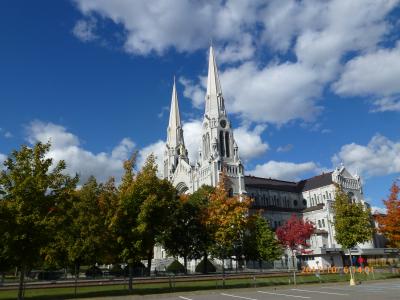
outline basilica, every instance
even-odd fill
[[[253,199],[252,210],[261,210],[273,229],[281,225],[293,214],[313,222],[317,228],[310,241],[310,247],[306,252],[299,254],[297,263],[312,267],[341,266],[348,261],[348,253],[342,249],[335,239],[335,229],[333,225],[333,215],[332,204],[334,200],[336,185],[340,185],[348,194],[353,201],[362,203],[368,207],[365,201],[360,177],[351,173],[342,165],[329,172],[323,173],[314,177],[296,182],[245,175],[245,169],[240,157],[240,151],[234,137],[232,128],[225,106],[214,50],[210,47],[209,54],[207,88],[205,98],[205,109],[202,125],[201,142],[198,151],[197,161],[190,161],[185,144],[179,108],[177,92],[175,82],[173,86],[166,145],[164,155],[163,176],[171,182],[182,193],[193,193],[203,185],[217,186],[220,174],[224,171],[229,179],[231,195],[245,194]],[[384,255],[383,248],[377,248],[375,241],[371,240],[352,249],[352,254],[368,257]],[[159,257],[163,257],[164,253],[158,253]]]

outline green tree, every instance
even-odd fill
[[[203,261],[207,261],[209,253],[214,243],[213,235],[212,230],[212,226],[207,222],[208,216],[208,208],[210,201],[210,196],[214,193],[215,189],[214,187],[203,185],[199,189],[189,196],[188,201],[193,209],[193,225],[199,228],[195,231],[193,227],[191,238],[193,242],[191,251],[188,258],[195,259],[199,259],[203,256]],[[202,273],[208,273],[207,264],[203,264],[203,268]]]
[[[66,265],[74,267],[75,281],[76,284],[80,271],[80,266],[83,264],[93,265],[99,262],[111,262],[110,255],[112,251],[113,240],[108,229],[107,218],[110,213],[112,198],[113,180],[109,181],[106,185],[98,184],[95,177],[91,176],[83,185],[81,189],[76,191],[72,196],[64,200],[59,214],[57,230],[54,241],[46,250],[47,262],[57,265]]]
[[[179,205],[179,199],[177,191],[168,180],[157,178],[157,167],[154,156],[150,155],[147,159],[145,164],[142,169],[138,174],[134,182],[132,196],[137,203],[138,211],[138,217],[137,226],[135,230],[139,236],[138,245],[141,253],[147,260],[148,275],[150,275],[151,265],[155,245],[162,242],[164,234],[173,223],[174,219],[174,214]]]
[[[9,245],[6,243],[9,239],[9,235],[12,229],[10,226],[12,223],[11,214],[8,209],[4,200],[3,202],[0,194],[0,275],[1,273],[0,285],[4,284],[5,273],[9,270],[15,265],[14,258],[8,249]]]
[[[9,215],[8,220],[7,232],[0,233],[7,248],[2,251],[8,253],[3,255],[13,258],[20,271],[18,299],[23,299],[23,293],[24,277],[27,270],[42,260],[42,251],[52,240],[54,236],[54,225],[57,221],[56,214],[59,199],[63,199],[66,194],[73,193],[78,180],[77,176],[73,178],[62,173],[66,167],[65,162],[61,161],[54,165],[51,158],[45,158],[50,148],[50,144],[38,143],[32,147],[22,146],[20,150],[14,150],[4,163],[5,168],[0,175],[0,191],[2,204]]]
[[[244,253],[245,257],[249,260],[259,261],[261,269],[262,261],[272,261],[280,258],[283,252],[281,246],[279,242],[276,238],[274,233],[270,227],[267,220],[265,220],[259,212],[248,217],[245,234],[244,235]]]
[[[175,257],[179,256],[184,258],[184,263],[185,273],[187,273],[187,262],[188,258],[200,258],[206,253],[211,244],[211,240],[210,235],[207,234],[207,229],[202,221],[208,204],[208,197],[213,190],[211,187],[204,186],[191,195],[181,195],[180,199],[171,219],[170,225],[166,227],[162,239],[162,243],[168,254]]]
[[[371,240],[373,232],[370,209],[366,208],[361,202],[356,202],[352,201],[347,193],[345,193],[341,187],[337,186],[335,197],[335,201],[333,206],[334,216],[335,238],[339,244],[341,244],[344,249],[348,249],[351,267],[352,265],[351,248],[355,247],[357,244],[366,242]],[[351,279],[350,284],[355,284],[353,271],[351,269]]]
[[[133,264],[140,261],[138,246],[139,237],[135,229],[137,225],[137,219],[140,207],[133,192],[134,188],[135,178],[134,170],[136,163],[137,152],[135,152],[130,159],[124,162],[124,172],[121,183],[118,188],[116,201],[117,203],[116,208],[110,222],[109,227],[112,233],[116,238],[119,256],[124,262],[128,263],[129,275],[128,290],[132,291]]]

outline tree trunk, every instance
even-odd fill
[[[133,265],[131,261],[129,261],[128,264],[128,270],[129,274],[128,287],[129,292],[132,292],[133,290]]]
[[[225,260],[223,257],[222,262],[222,278],[223,276],[222,280],[223,284],[223,288],[225,288],[225,273],[224,260]]]
[[[187,256],[184,256],[184,262],[185,274],[189,273],[188,272],[187,267]]]
[[[296,275],[295,260],[295,256],[293,250],[292,252],[292,259],[293,271],[293,275],[294,285],[296,285],[297,284],[296,279]]]
[[[355,280],[353,272],[353,264],[351,252],[351,250],[349,247],[348,252],[349,250],[350,266],[350,277],[351,277],[350,281],[350,285],[351,285],[355,284]]]
[[[3,285],[5,280],[5,272],[2,272],[1,275],[1,280],[0,285]]]
[[[75,265],[74,263],[75,269],[75,275],[74,290],[74,294],[76,298],[77,295],[77,286],[80,270],[80,265],[79,261],[75,261]]]
[[[26,269],[24,265],[22,265],[20,269],[19,285],[18,296],[17,300],[23,300],[24,298],[24,283],[25,271]]]

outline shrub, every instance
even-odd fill
[[[216,272],[216,268],[207,258],[206,263],[206,273],[212,273]],[[204,271],[204,259],[196,266],[195,271],[199,273],[203,273]]]
[[[142,262],[138,261],[138,262],[133,263],[133,273],[132,275],[136,277],[139,276],[143,276],[145,273],[146,268],[144,264]],[[126,265],[123,270],[123,273],[125,277],[128,277],[129,275],[129,267],[130,266]]]
[[[103,274],[100,268],[96,266],[91,266],[85,273],[86,277],[93,277],[93,278],[97,277],[101,277]]]
[[[185,273],[185,268],[178,260],[174,260],[166,269],[167,272],[170,272],[176,274],[181,273]]]
[[[109,273],[110,275],[118,277],[122,276],[124,271],[123,270],[119,264],[115,264],[110,270]]]
[[[40,271],[38,274],[38,280],[56,280],[60,279],[63,275],[64,273],[61,271]]]

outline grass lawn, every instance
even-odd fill
[[[145,284],[135,284],[133,294],[140,295],[174,292],[190,291],[223,288],[223,282],[221,278],[217,280],[183,282],[177,282],[170,287],[169,283]],[[243,287],[266,286],[293,284],[293,275],[288,276],[257,278],[254,280],[252,276],[247,279],[225,279],[225,288],[238,288]],[[127,285],[114,285],[100,286],[83,287],[79,287],[77,297],[82,298],[89,297],[128,295]],[[65,299],[74,298],[74,288],[69,287],[66,288],[29,289],[25,293],[25,299]],[[297,276],[297,284],[337,282],[349,280],[349,275],[329,274],[322,274],[320,279],[313,275],[305,276]],[[16,299],[17,290],[11,291],[0,291],[0,299]],[[400,277],[400,274],[382,273],[374,273],[375,279],[382,279]],[[356,274],[356,280],[361,281],[374,280],[373,274],[368,275],[364,274]]]

